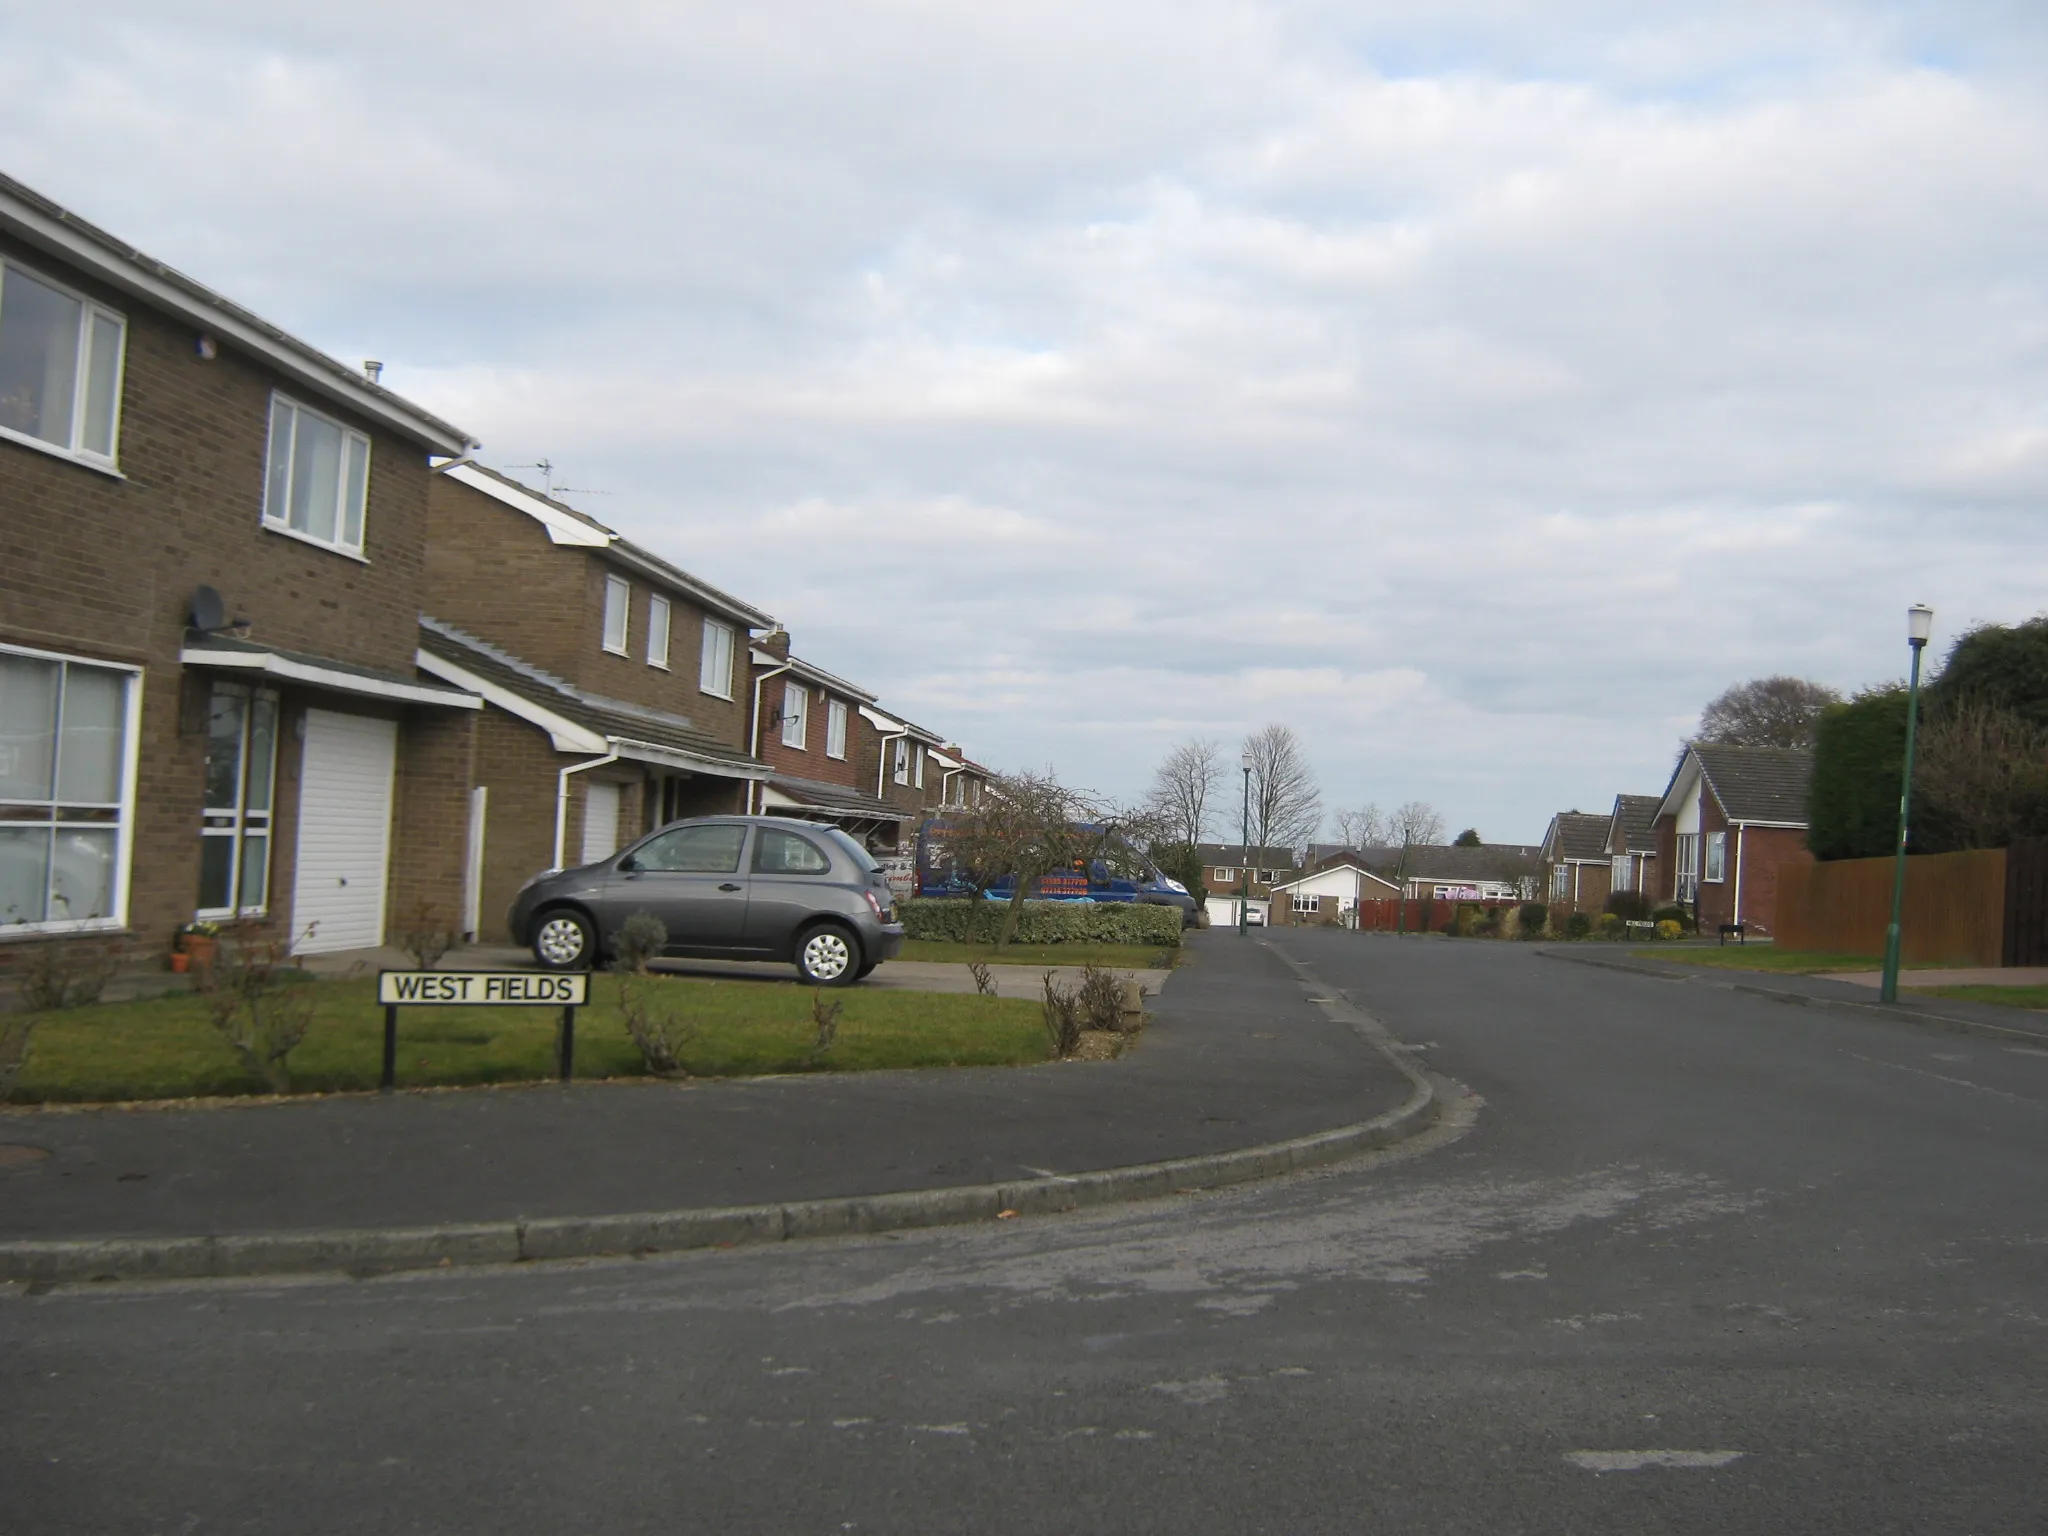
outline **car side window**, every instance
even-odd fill
[[[678,828],[658,835],[633,853],[634,861],[642,870],[699,873],[732,873],[738,871],[747,828],[744,824],[713,824]]]
[[[779,829],[763,828],[757,841],[753,867],[755,873],[808,875],[829,873],[830,860],[815,844],[800,835]]]

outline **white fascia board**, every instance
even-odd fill
[[[344,365],[190,281],[174,282],[155,269],[160,264],[120,253],[79,228],[0,188],[0,226],[47,250],[114,287],[260,357],[300,385],[441,454],[461,455],[474,445],[464,432],[355,375]]]
[[[1729,818],[1728,825],[1732,827],[1752,827],[1766,829],[1805,830],[1810,826],[1810,822],[1802,821],[1765,820],[1746,818]]]
[[[266,652],[233,652],[204,647],[182,648],[180,658],[181,664],[203,668],[255,672],[284,681],[301,683],[334,691],[411,703],[470,709],[482,708],[482,698],[452,694],[440,689],[365,676],[342,670],[327,668]]]
[[[941,750],[933,748],[927,750],[927,757],[942,769],[949,771],[958,771],[965,765],[948,756]]]
[[[542,525],[552,543],[559,545],[604,548],[614,543],[614,536],[565,513],[538,497],[514,488],[464,462],[441,467],[438,472],[534,519]]]
[[[482,700],[548,733],[555,751],[598,756],[610,750],[607,738],[539,705],[452,662],[421,649],[416,652],[415,661],[420,670],[478,694]]]
[[[764,764],[737,764],[696,755],[683,750],[626,737],[612,736],[605,738],[608,749],[622,758],[656,765],[681,768],[692,773],[709,776],[758,781],[769,778],[772,771]]]
[[[910,735],[909,727],[863,703],[859,710],[860,714],[886,736]]]
[[[1688,750],[1676,769],[1655,815],[1659,819],[1666,815],[1676,815],[1691,787],[1691,780],[1704,776],[1697,755]]]

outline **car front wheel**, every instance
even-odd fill
[[[582,914],[570,909],[557,909],[542,914],[537,923],[531,947],[536,959],[543,968],[558,971],[588,969],[595,963],[596,935],[590,920]]]
[[[857,979],[862,962],[858,941],[846,930],[835,925],[822,925],[809,930],[798,940],[796,964],[804,983],[818,986],[846,986]]]

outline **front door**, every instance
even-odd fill
[[[667,948],[673,953],[729,953],[744,948],[749,889],[742,863],[748,829],[746,823],[707,823],[676,827],[658,834],[632,852],[633,870],[615,873],[606,886],[607,927],[613,932],[627,917],[644,910],[659,918],[667,929]]]

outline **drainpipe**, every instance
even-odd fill
[[[891,755],[888,750],[890,744],[895,741],[909,738],[910,732],[906,730],[892,735],[881,736],[878,754],[878,770],[876,799],[885,799],[884,784],[889,772]]]
[[[942,771],[940,783],[940,806],[942,810],[948,805],[947,789],[951,779],[964,771],[964,767]],[[963,799],[962,808],[965,808]]]
[[[750,729],[749,756],[758,762],[760,755],[762,685],[772,678],[790,671],[794,663],[787,661],[758,675],[753,682],[753,704]],[[749,781],[747,793],[748,814],[758,814],[765,806],[765,792],[762,781]],[[763,804],[756,807],[757,795]]]
[[[1746,824],[1738,824],[1733,873],[1734,898],[1731,922],[1739,926],[1742,921],[1742,885],[1741,881],[1743,836],[1746,830]]]
[[[615,752],[564,767],[558,774],[558,789],[555,820],[553,870],[565,868],[566,819],[571,775],[618,761],[621,754]]]

